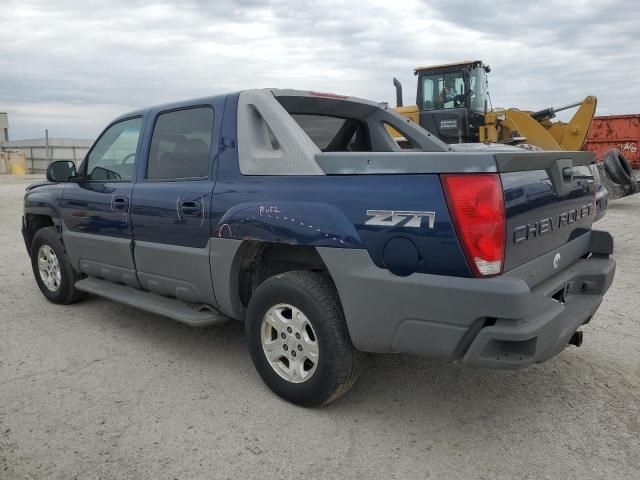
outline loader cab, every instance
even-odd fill
[[[454,143],[473,142],[477,141],[479,127],[483,124],[488,101],[487,88],[487,74],[490,70],[489,66],[484,65],[480,60],[460,63],[416,68],[415,73],[418,77],[417,99],[419,122],[422,127],[435,134],[442,140],[448,143]]]

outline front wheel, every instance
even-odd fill
[[[73,268],[60,241],[58,233],[55,227],[47,227],[39,230],[34,236],[31,248],[31,259],[33,272],[37,283],[44,296],[52,302],[60,304],[68,304],[78,301],[85,295],[81,292],[76,290],[74,284],[80,278],[78,273]]]
[[[292,271],[272,277],[260,285],[251,298],[247,312],[246,329],[251,357],[260,376],[270,389],[286,400],[304,406],[311,406],[327,404],[345,394],[355,382],[359,373],[361,355],[352,345],[338,296],[333,284],[323,274],[306,271]]]

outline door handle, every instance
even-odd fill
[[[182,201],[180,204],[180,212],[185,216],[199,217],[202,213],[202,205],[200,201]]]
[[[112,199],[111,206],[113,211],[118,210],[128,210],[129,204],[129,198],[124,196],[114,196]]]

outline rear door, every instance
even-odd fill
[[[149,122],[150,145],[143,154],[145,158],[138,170],[138,180],[133,191],[131,215],[133,228],[134,252],[137,276],[143,288],[153,292],[178,298],[184,301],[211,304],[215,305],[209,262],[209,241],[211,201],[214,184],[212,166],[218,147],[214,128],[216,114],[213,104],[203,103],[170,110],[152,112]]]
[[[63,193],[62,203],[63,235],[66,249],[74,266],[86,274],[138,287],[136,278],[131,246],[132,236],[130,217],[130,202],[133,183],[135,161],[140,148],[140,134],[143,127],[143,116],[136,116],[115,122],[106,129],[96,142],[88,154],[83,164],[78,181],[66,184]]]

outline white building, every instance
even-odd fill
[[[4,112],[0,112],[0,144],[9,141],[9,131],[8,114]]]

